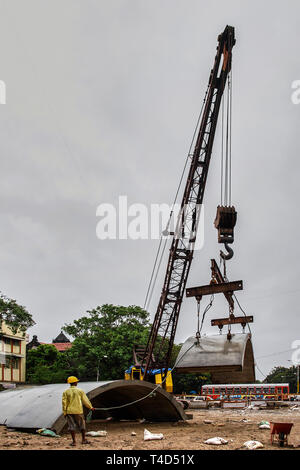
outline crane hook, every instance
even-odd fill
[[[227,243],[224,243],[224,246],[226,250],[228,253],[229,254],[225,254],[221,249],[220,252],[220,256],[223,258],[221,259],[227,260],[231,259],[233,257],[234,253],[233,251]]]

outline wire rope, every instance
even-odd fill
[[[161,387],[163,383],[167,380],[168,375],[171,374],[186,354],[194,347],[196,343],[194,343],[189,347],[179,359],[177,358],[173,367],[166,375],[166,376],[161,383],[156,386],[153,390],[143,397],[140,398],[131,402],[129,402],[125,404],[113,407],[99,408],[95,408],[95,410],[102,411],[106,411],[123,408],[129,406],[130,406],[144,400],[150,396],[153,395],[156,390]]]
[[[161,264],[162,260],[165,250],[166,246],[166,242],[165,243],[162,252],[160,253],[164,234],[162,233],[160,237],[159,245],[157,251],[153,268],[151,274],[150,279],[147,290],[144,303],[144,309],[147,309],[151,302],[153,293]],[[200,112],[198,116],[196,124],[185,162],[184,166],[176,192],[167,224],[166,231],[168,230],[178,196],[186,169],[188,161],[193,157],[193,154],[191,153],[192,149],[203,112],[206,101],[209,88],[210,85],[208,85],[203,101]],[[166,236],[166,241],[169,240]],[[159,255],[161,256],[159,260]]]

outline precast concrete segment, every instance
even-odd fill
[[[149,382],[125,380],[97,382],[81,382],[77,385],[85,391],[95,408],[103,408],[118,407],[104,412],[99,410],[93,412],[93,418],[97,419],[111,417],[118,420],[123,419],[143,419],[154,421],[175,421],[188,419],[180,403],[175,400],[173,396],[160,387],[156,389],[155,385]],[[13,390],[0,393],[0,424],[17,429],[37,429],[42,428],[53,429],[59,434],[67,422],[62,414],[62,392],[68,388],[68,384],[51,384],[42,386],[37,386],[30,388]],[[150,393],[154,393],[150,396],[129,406],[123,407],[121,406],[141,399]]]
[[[241,383],[254,382],[255,377],[254,370],[254,360],[253,351],[250,334],[233,334],[229,341],[226,334],[221,335],[205,336],[201,337],[198,344],[195,337],[189,337],[183,345],[178,355],[176,362],[176,372],[183,373],[189,373],[210,372],[215,378],[212,383]]]

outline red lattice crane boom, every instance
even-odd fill
[[[162,376],[165,376],[169,366],[180,310],[192,261],[200,213],[200,207],[203,200],[215,134],[222,97],[228,75],[231,69],[232,55],[232,49],[235,43],[234,28],[227,25],[225,29],[219,36],[216,56],[209,80],[208,88],[194,149],[191,158],[190,166],[181,204],[181,209],[170,250],[163,287],[156,313],[146,347],[143,351],[139,351],[140,362],[143,372],[143,379],[148,381],[152,369],[162,369]],[[159,335],[160,341],[156,342]],[[154,357],[154,347],[156,349]]]

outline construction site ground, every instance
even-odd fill
[[[131,421],[93,421],[87,424],[87,431],[94,431],[105,430],[108,434],[104,437],[88,437],[90,444],[82,445],[79,433],[76,447],[71,446],[71,440],[67,431],[62,432],[60,438],[52,438],[32,433],[9,430],[4,426],[0,426],[0,450],[7,450],[102,450],[124,450],[128,451],[143,450],[232,450],[243,449],[244,442],[251,440],[256,440],[261,442],[266,450],[275,450],[296,449],[300,442],[300,410],[281,409],[277,410],[232,410],[213,409],[209,410],[189,410],[193,415],[193,419],[185,422],[171,423],[155,423]],[[289,439],[289,447],[280,448],[278,444],[271,446],[270,437],[270,430],[260,429],[258,425],[261,421],[278,422],[290,422],[294,423]],[[164,437],[162,440],[144,441],[144,428],[153,433],[163,433]],[[228,444],[217,446],[208,445],[203,442],[212,437],[221,437],[228,440]],[[211,420],[210,424],[204,423]]]

